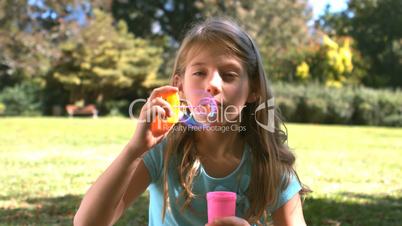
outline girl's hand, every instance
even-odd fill
[[[136,129],[132,139],[131,138],[130,143],[131,147],[136,148],[142,152],[145,152],[154,146],[161,141],[164,136],[168,133],[168,131],[158,137],[154,136],[151,130],[151,124],[155,117],[159,117],[164,118],[168,117],[172,115],[172,109],[167,101],[160,97],[163,93],[170,92],[176,92],[178,91],[177,87],[169,86],[163,86],[153,90],[150,95],[150,96],[145,104],[142,108],[138,120]]]
[[[206,224],[205,226],[250,226],[250,224],[244,219],[238,217],[232,216],[230,217],[226,217],[217,219],[211,223]]]

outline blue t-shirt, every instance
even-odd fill
[[[179,182],[178,173],[168,173],[168,187],[170,203],[170,211],[166,210],[164,223],[162,225],[163,191],[163,156],[166,139],[150,150],[144,155],[143,160],[151,178],[151,183],[148,188],[150,197],[149,216],[149,226],[155,226],[166,225],[170,226],[175,225],[200,225],[204,226],[208,222],[207,211],[206,193],[210,191],[231,191],[237,193],[236,202],[236,216],[243,218],[249,205],[246,193],[250,180],[251,174],[251,168],[250,147],[246,144],[240,163],[234,171],[228,175],[222,178],[216,178],[209,176],[201,164],[200,171],[195,177],[193,181],[193,193],[197,196],[191,202],[189,208],[184,209],[181,213],[181,208],[184,202],[184,198],[180,194],[183,190]],[[292,176],[287,188],[281,192],[277,206],[272,208],[268,208],[268,212],[272,212],[283,205],[301,190],[301,186],[295,176]],[[171,158],[169,172],[175,172],[175,158]]]

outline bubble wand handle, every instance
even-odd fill
[[[179,96],[177,92],[167,92],[169,93],[165,93],[160,96],[161,97],[169,103],[172,109],[172,114],[171,116],[166,118],[167,119],[161,119],[160,117],[156,117],[151,123],[151,130],[153,135],[157,137],[162,135],[169,131],[171,127],[179,121],[181,115],[180,112],[180,100]]]

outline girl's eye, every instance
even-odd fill
[[[197,76],[201,76],[205,75],[205,73],[200,71],[196,72],[194,72],[193,75]]]
[[[223,73],[223,76],[222,76],[224,80],[230,81],[235,79],[237,76],[237,74],[232,72],[227,72],[229,73]]]

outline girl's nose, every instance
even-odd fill
[[[214,71],[211,78],[208,82],[206,91],[209,93],[213,96],[217,95],[216,94],[221,92],[222,79],[218,71]]]

